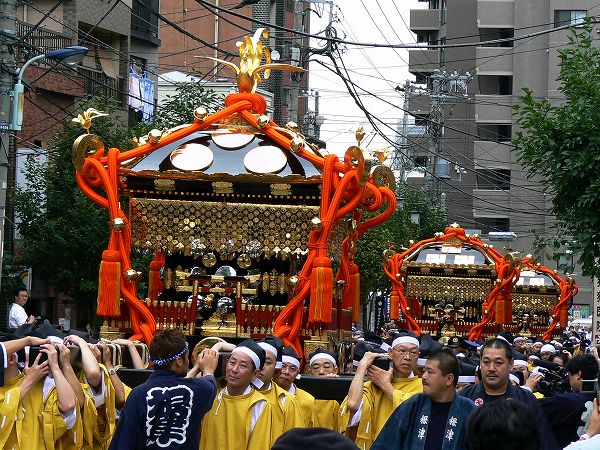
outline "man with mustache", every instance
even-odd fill
[[[509,375],[514,363],[512,347],[507,341],[497,338],[486,341],[482,347],[480,371],[482,378],[480,383],[466,387],[459,394],[474,401],[476,406],[480,406],[486,403],[498,400],[512,398],[528,405],[532,408],[535,414],[535,419],[540,429],[541,450],[553,450],[559,448],[554,435],[551,430],[547,420],[541,409],[535,396],[528,390],[512,385],[509,380]]]

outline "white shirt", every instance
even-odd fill
[[[27,322],[28,317],[26,312],[24,308],[17,303],[13,303],[10,310],[9,315],[9,328],[17,328]]]

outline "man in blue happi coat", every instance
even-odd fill
[[[465,432],[467,420],[470,414],[476,407],[472,401],[458,395],[455,390],[459,374],[459,363],[457,357],[449,350],[440,350],[430,356],[426,363],[422,379],[423,383],[423,394],[414,395],[399,406],[392,414],[374,443],[371,449],[432,450],[457,450],[466,449],[466,441]]]

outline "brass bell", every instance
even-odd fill
[[[137,281],[140,277],[141,277],[142,273],[133,269],[129,269],[125,271],[125,277],[128,281],[133,282]]]
[[[257,126],[262,129],[263,128],[265,128],[270,122],[270,118],[266,115],[262,115],[257,118]]]
[[[194,115],[195,121],[199,122],[203,122],[206,118],[208,115],[208,111],[206,108],[202,107],[197,107],[194,111]]]
[[[162,131],[161,131],[157,129],[153,129],[148,133],[149,143],[154,144],[158,143],[160,139],[162,136]]]
[[[111,228],[115,231],[122,231],[126,228],[126,224],[124,219],[120,217],[117,217],[112,220],[111,224]]]
[[[304,147],[305,143],[303,139],[299,137],[295,137],[297,138],[292,139],[290,143],[291,150],[295,153],[301,152]]]
[[[288,284],[291,289],[294,289],[299,283],[299,277],[295,275],[294,275],[288,278]]]
[[[313,217],[315,218],[311,219],[311,227],[313,230],[320,231],[322,228],[322,222],[319,217]]]
[[[294,132],[298,132],[299,129],[298,124],[292,121],[288,121],[290,122],[286,123],[285,128],[289,130]]]

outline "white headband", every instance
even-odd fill
[[[504,337],[500,335],[499,335],[495,338],[500,339],[510,344],[510,342]]]
[[[458,379],[458,383],[474,383],[475,381],[475,377],[474,375],[472,376],[459,376]]]
[[[390,345],[385,342],[383,342],[380,347],[382,349],[385,351],[387,351],[391,348]]]
[[[249,356],[252,360],[255,366],[255,369],[260,369],[260,359],[258,355],[252,350],[247,347],[241,346],[233,349],[231,353],[241,352]]]
[[[554,353],[556,350],[554,346],[550,344],[547,344],[543,345],[540,351],[540,353]]]
[[[427,361],[427,359],[425,358],[418,358],[417,361],[417,366],[424,367]]]
[[[419,342],[416,338],[409,336],[400,336],[393,340],[392,347],[394,347],[399,344],[405,343],[414,345],[418,347],[419,347]]]
[[[510,380],[518,385],[520,384],[520,382],[519,378],[515,375],[511,373],[510,375],[509,373],[509,378]]]
[[[528,366],[527,362],[523,360],[514,360],[513,365],[514,366]]]
[[[272,353],[275,357],[277,360],[277,356],[278,354],[277,349],[273,346],[267,343],[263,342],[259,342],[258,345],[266,351],[268,351]],[[281,369],[282,365],[282,361],[276,361],[275,368],[277,369]]]
[[[334,357],[326,353],[317,353],[310,358],[309,365],[312,365],[316,360],[321,359],[325,359],[329,361],[336,367],[337,367],[337,363]]]
[[[523,337],[518,336],[520,337],[515,337],[513,341],[514,344],[515,342],[523,340],[524,341],[527,339]]]
[[[298,369],[300,366],[300,361],[297,359],[291,356],[283,355],[282,358],[282,362],[284,363],[291,364],[297,367]]]

